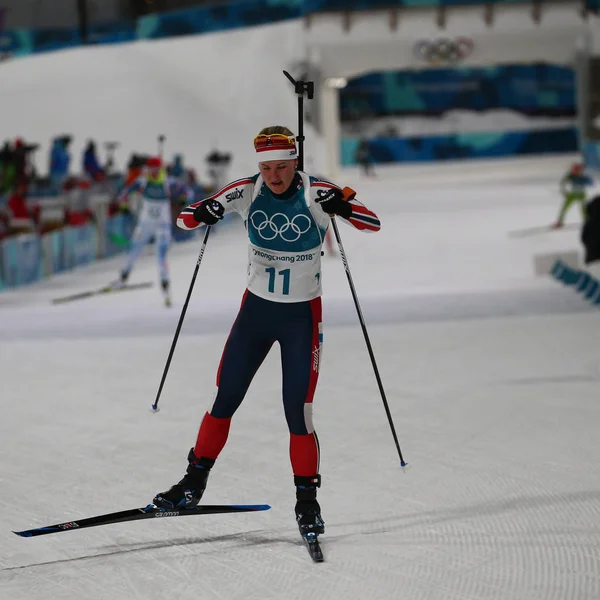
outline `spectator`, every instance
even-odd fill
[[[228,182],[228,169],[232,159],[232,155],[228,153],[220,153],[215,148],[205,159],[208,165],[208,170],[211,180],[210,191],[213,193],[220,190]]]
[[[92,183],[87,179],[82,179],[74,177],[68,177],[63,184],[64,192],[64,196],[66,201],[65,214],[65,224],[72,226],[81,226],[90,223],[95,223],[95,216],[91,207],[90,188]]]
[[[63,136],[54,139],[51,151],[49,172],[52,186],[56,192],[60,192],[67,177],[69,172],[70,162],[71,157],[68,151],[68,147],[71,140],[70,136]]]
[[[11,145],[9,140],[5,140],[3,147],[0,150],[0,169],[6,164],[10,162],[12,158],[12,150]]]
[[[114,156],[116,149],[121,145],[117,142],[105,142],[104,146],[107,152],[106,163],[105,161],[104,170],[105,176],[111,176],[113,169],[115,165],[115,160]]]
[[[26,194],[29,181],[30,169],[28,165],[28,152],[36,146],[27,147],[21,138],[16,138],[14,143],[13,160],[15,175],[14,187],[13,188],[15,192],[24,193]]]
[[[93,181],[98,182],[104,180],[105,173],[99,163],[96,152],[96,145],[94,141],[90,140],[85,149],[83,157],[83,172]]]
[[[0,152],[0,194],[9,193],[14,187],[16,176],[14,160],[14,152],[12,147],[10,141],[6,140]]]
[[[183,160],[183,156],[180,154],[175,154],[173,164],[169,166],[168,171],[168,175],[183,184],[188,184],[187,177],[187,170],[184,165]]]
[[[364,174],[369,177],[375,175],[373,168],[373,160],[370,145],[368,139],[362,138],[357,146],[355,154],[355,159],[361,168]]]
[[[127,168],[127,172],[125,182],[125,187],[131,186],[130,185],[143,174],[146,165],[149,158],[148,156],[142,155],[132,154]]]
[[[9,231],[9,224],[10,214],[6,200],[4,196],[0,192],[0,240],[4,239],[8,235]],[[1,182],[2,170],[1,172],[2,166],[0,162],[0,180]]]
[[[6,215],[7,235],[15,235],[25,233],[34,233],[38,230],[40,211],[38,204],[31,208],[27,205],[26,198],[27,187],[24,185],[20,185],[13,191],[8,200],[6,207]]]

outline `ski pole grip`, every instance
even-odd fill
[[[343,198],[345,201],[349,201],[353,199],[356,195],[356,191],[351,188],[346,186],[342,190]]]

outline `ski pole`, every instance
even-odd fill
[[[331,222],[342,260],[359,320],[378,386],[400,461],[401,467],[406,467],[408,463],[404,460],[393,420],[380,375],[356,291],[335,217],[331,217]],[[303,129],[303,98],[305,92],[308,99],[312,99],[314,94],[314,82],[295,81],[287,71],[283,71],[284,74],[293,85],[298,96],[298,136],[299,148],[298,169],[303,170],[303,144],[304,140]]]
[[[179,320],[171,346],[166,364],[163,372],[158,391],[154,404],[152,404],[152,412],[159,412],[158,404],[166,378],[177,342],[190,299],[195,282],[199,269],[205,250],[211,229],[210,224],[207,228],[199,254],[193,275],[182,311]]]
[[[404,460],[392,416],[387,399],[369,336],[352,277],[335,217],[331,217],[331,222],[336,240],[355,306],[365,341],[372,365],[391,431],[400,460],[401,467],[406,467],[408,463]]]

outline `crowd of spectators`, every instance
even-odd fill
[[[71,149],[72,135],[59,135],[52,140],[48,157],[48,171],[42,176],[36,171],[34,157],[39,148],[39,144],[27,143],[21,138],[6,140],[0,149],[0,240],[10,236],[27,233],[43,234],[66,226],[78,226],[96,222],[96,215],[92,201],[93,196],[101,195],[105,198],[115,198],[122,187],[130,184],[143,173],[149,154],[132,153],[123,173],[115,168],[115,152],[119,145],[117,142],[105,142],[104,147],[104,156],[100,158],[96,141],[89,139],[82,153],[79,169],[74,168]],[[184,164],[184,157],[180,154],[175,154],[171,163],[166,166],[168,174],[193,187],[199,196],[212,188],[215,182],[211,182],[205,186],[198,182],[195,171]],[[113,201],[105,204],[108,217],[120,210],[119,202]],[[212,152],[206,159],[211,179],[213,178],[210,168],[215,158]]]

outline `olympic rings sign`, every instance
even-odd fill
[[[436,40],[421,40],[415,43],[414,48],[414,53],[417,58],[431,65],[442,65],[455,64],[463,60],[469,56],[473,50],[474,44],[470,38],[462,37],[458,37],[453,39],[447,38],[439,38]]]
[[[269,217],[263,210],[256,210],[250,217],[250,221],[260,237],[266,241],[270,241],[274,239],[278,236],[285,242],[292,243],[300,239],[303,234],[308,232],[311,226],[311,220],[307,215],[301,214],[297,214],[290,220],[287,215],[280,213],[276,213]]]

